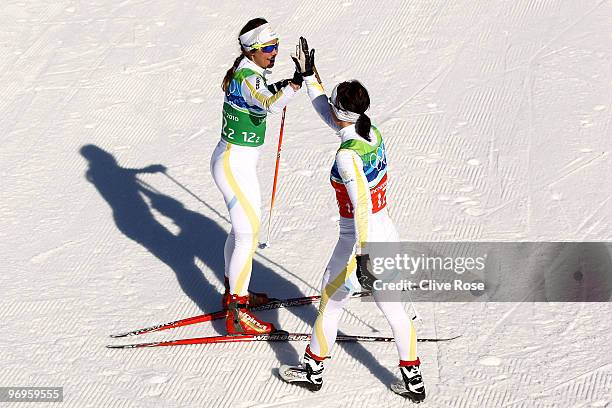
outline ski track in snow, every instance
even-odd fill
[[[317,50],[317,64],[326,88],[351,77],[362,80],[372,95],[371,117],[384,133],[390,156],[390,211],[404,240],[611,240],[612,104],[612,3],[608,1],[395,1],[376,4],[366,1],[278,3],[255,1],[243,8],[231,3],[203,1],[5,1],[0,11],[1,159],[0,213],[3,263],[0,304],[0,386],[63,386],[66,407],[226,406],[241,407],[319,406],[392,407],[413,405],[387,390],[398,373],[394,344],[337,345],[327,369],[324,388],[316,394],[284,383],[274,374],[280,362],[297,363],[305,345],[252,343],[130,350],[107,350],[108,334],[218,309],[222,289],[223,241],[229,228],[223,201],[209,174],[209,159],[219,136],[221,103],[220,80],[238,53],[236,34],[254,11],[270,20],[282,38],[272,80],[291,76],[293,64],[288,55],[300,34]],[[416,328],[422,337],[462,334],[455,342],[418,344],[428,396],[422,407],[506,407],[609,406],[612,402],[612,328],[609,303],[418,303],[426,323]],[[337,234],[337,211],[328,175],[338,140],[316,117],[304,93],[288,106],[279,187],[269,248],[256,254],[252,287],[282,297],[316,294]],[[371,303],[353,300],[340,325],[344,333],[390,335],[385,319]],[[265,235],[280,116],[271,116],[260,165]],[[285,329],[308,333],[316,315],[315,306],[260,313]],[[224,331],[223,321],[142,336],[146,340],[211,335]],[[168,168],[168,175],[129,172],[158,162]],[[98,148],[90,164],[80,149],[89,144]]]

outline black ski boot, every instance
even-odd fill
[[[303,357],[303,360],[301,364],[297,366],[281,365],[279,372],[280,377],[286,382],[298,385],[308,389],[313,392],[321,389],[323,381],[324,362],[325,358],[321,358],[313,354],[308,346]]]
[[[420,361],[417,357],[417,361],[400,361],[400,371],[402,375],[403,381],[392,385],[391,388],[394,392],[417,403],[419,403],[424,400],[426,396],[424,384],[420,370]]]

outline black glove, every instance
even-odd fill
[[[309,50],[307,41],[304,37],[300,37],[300,42],[296,47],[296,51],[295,55],[292,54],[291,56],[296,66],[296,70],[303,76],[309,76],[314,74],[314,68],[315,64],[314,59],[315,53],[315,49]]]
[[[267,86],[268,90],[273,94],[275,94],[283,88],[288,84],[290,80],[289,79],[285,79],[277,82]]]
[[[363,290],[369,291],[373,290],[374,283],[376,280],[368,268],[369,256],[367,253],[362,255],[357,255],[356,257],[357,267],[356,271],[358,280]]]
[[[296,70],[294,73],[293,78],[289,81],[292,83],[301,87],[303,83],[303,75],[299,72]]]

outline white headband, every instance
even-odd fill
[[[239,37],[240,44],[245,50],[250,51],[255,49],[259,46],[267,43],[276,39],[278,39],[278,35],[273,31],[269,23],[266,23],[249,31]]]
[[[343,108],[339,102],[337,102],[337,91],[338,85],[336,85],[333,90],[331,96],[329,100],[333,111],[335,115],[339,120],[352,123],[356,123],[359,118],[361,114],[349,111]]]

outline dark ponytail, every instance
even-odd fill
[[[371,119],[364,113],[369,109],[370,103],[369,95],[365,87],[358,80],[352,80],[350,81],[346,81],[338,85],[337,94],[337,102],[346,110],[361,114],[355,124],[356,132],[363,138],[368,141],[372,141],[369,134],[371,127]]]
[[[371,121],[369,117],[364,113],[361,113],[355,125],[356,129],[356,132],[362,137],[368,141],[371,141],[370,135],[369,135],[371,127]]]
[[[227,71],[223,80],[222,85],[222,90],[226,93],[231,82],[236,69],[242,60],[242,58],[247,56],[247,53],[242,47],[239,40],[238,40],[241,50],[241,54],[235,60],[232,67]],[[247,23],[240,31],[239,36],[240,36],[268,22],[263,18],[256,18],[247,22]]]
[[[233,65],[226,73],[222,83],[222,88],[224,92],[227,92],[230,83],[236,70],[236,69],[242,60],[242,58],[245,56],[243,52],[241,55],[236,58],[233,64]]]

